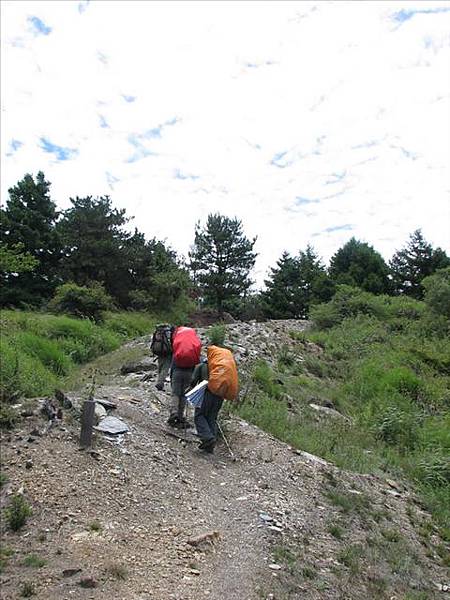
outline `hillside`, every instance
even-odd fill
[[[153,380],[143,381],[144,373],[155,373],[148,359],[148,339],[142,338],[99,360],[95,398],[117,403],[114,414],[126,422],[131,432],[111,439],[96,432],[94,452],[78,451],[79,425],[76,408],[85,397],[91,380],[88,369],[80,375],[78,390],[65,390],[76,409],[63,409],[63,420],[47,431],[37,398],[18,429],[2,437],[2,471],[8,479],[1,489],[2,510],[20,490],[34,511],[21,531],[11,532],[3,518],[1,593],[4,599],[32,596],[49,600],[113,598],[126,600],[287,599],[399,598],[407,600],[445,597],[450,580],[438,553],[442,543],[421,503],[407,483],[378,473],[358,474],[343,470],[320,458],[282,442],[226,410],[221,420],[234,457],[222,441],[213,457],[199,454],[193,434],[181,432],[177,438],[165,425],[168,392],[156,392]],[[240,368],[246,401],[255,393],[249,374],[258,358],[273,363],[280,351],[289,352],[307,325],[305,321],[272,321],[262,324],[227,324],[227,343],[234,349]],[[345,418],[317,400],[317,419],[341,419]],[[122,374],[119,367],[132,354],[135,363]],[[321,349],[313,343],[301,347],[312,356]],[[429,528],[426,545],[423,530]]]

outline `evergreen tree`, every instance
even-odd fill
[[[199,286],[206,304],[213,306],[221,313],[227,308],[227,304],[243,297],[252,284],[249,275],[257,255],[252,251],[257,238],[250,241],[244,234],[241,221],[217,214],[209,214],[205,226],[196,225],[194,244],[189,254],[190,262],[190,268],[194,275],[194,279]]]
[[[394,290],[397,294],[403,293],[417,299],[422,299],[424,295],[424,290],[422,284],[424,278],[433,274],[438,270],[450,265],[450,259],[441,248],[434,249],[424,238],[419,228],[411,234],[409,241],[405,247],[394,254],[390,262],[391,273]]]
[[[35,181],[32,175],[28,174],[13,187],[9,189],[9,198],[4,209],[0,210],[0,230],[4,252],[10,255],[18,252],[27,258],[24,264],[30,265],[28,259],[32,259],[33,268],[19,269],[5,278],[0,294],[0,304],[5,305],[19,305],[23,303],[37,305],[51,297],[56,286],[59,282],[58,271],[61,252],[61,245],[55,226],[58,215],[55,204],[50,197],[50,183],[46,181],[43,173],[39,171]]]
[[[308,245],[305,251],[300,251],[298,257],[292,257],[285,251],[275,267],[271,269],[270,279],[265,281],[266,289],[263,293],[266,315],[271,318],[307,318],[312,304],[317,302],[328,301],[333,295],[334,286],[327,274],[324,266],[312,246]]]
[[[189,274],[180,266],[176,253],[154,238],[147,242],[142,234],[135,230],[134,234],[126,241],[124,249],[128,266],[127,271],[129,293],[132,306],[139,309],[167,308],[182,296],[190,286]]]
[[[308,317],[310,308],[312,304],[329,301],[333,295],[334,291],[334,285],[327,273],[324,265],[312,246],[308,245],[305,251],[300,252],[298,258],[298,266],[300,278],[301,296],[301,317],[304,318]]]
[[[288,252],[283,252],[282,256],[277,262],[275,267],[271,269],[270,279],[265,280],[266,289],[263,294],[266,315],[270,318],[278,319],[299,318],[301,310],[301,295],[299,269],[298,260],[290,255]]]
[[[126,305],[128,297],[128,274],[125,247],[130,235],[122,229],[129,219],[125,215],[125,209],[113,209],[110,196],[95,198],[89,197],[70,199],[73,206],[65,211],[58,227],[64,246],[63,271],[65,281],[72,281],[78,285],[85,286],[95,281],[103,284],[108,293],[116,299],[121,305]]]
[[[330,261],[329,273],[332,279],[338,284],[344,284],[361,288],[366,291],[376,294],[387,293],[389,290],[388,267],[381,255],[371,246],[352,237],[344,246],[337,251]]]

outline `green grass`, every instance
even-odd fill
[[[123,581],[127,579],[129,574],[128,570],[126,566],[118,563],[113,563],[107,566],[107,573],[115,579]]]
[[[2,367],[2,376],[0,384],[0,398],[5,401],[17,394],[27,397],[40,396],[52,393],[57,386],[77,370],[79,366],[117,349],[126,341],[152,332],[157,322],[162,320],[178,322],[182,315],[166,314],[152,314],[132,312],[106,313],[104,321],[98,325],[90,320],[35,312],[2,310],[1,322],[0,355]],[[14,427],[14,415],[8,414],[0,415],[5,428]]]
[[[444,538],[450,540],[450,344],[450,321],[433,318],[424,303],[407,298],[378,297],[343,287],[329,305],[320,305],[317,310],[319,327],[290,336],[295,343],[290,353],[305,360],[278,361],[273,369],[260,360],[251,374],[253,386],[245,401],[233,408],[239,415],[293,446],[319,456],[345,469],[362,473],[388,474],[392,478],[409,479],[432,514]],[[330,401],[347,419],[331,419],[312,410],[308,404]],[[314,342],[323,350],[319,353],[310,351],[308,342]],[[288,406],[284,399],[284,391],[294,399],[294,406]]]
[[[88,526],[88,529],[93,532],[100,532],[102,529],[101,523],[97,520],[93,520],[95,521],[90,522]]]
[[[13,531],[18,531],[24,526],[29,516],[31,516],[32,512],[31,508],[25,498],[21,494],[16,494],[11,497],[9,504],[5,509],[6,520],[10,529]]]
[[[31,582],[24,582],[21,587],[20,596],[26,598],[32,597],[32,596],[36,595],[36,590],[35,585]]]
[[[35,554],[29,554],[24,558],[23,563],[24,566],[35,568],[40,568],[46,565],[47,561],[44,559]]]
[[[337,556],[337,560],[348,568],[351,574],[354,575],[358,574],[360,569],[360,563],[361,559],[364,555],[364,549],[361,545],[356,544],[345,547],[338,552]]]
[[[334,537],[339,540],[342,540],[343,538],[344,531],[343,530],[339,525],[335,524],[330,524],[327,529],[330,534]]]
[[[14,553],[14,552],[11,548],[4,546],[0,546],[0,574],[2,574],[6,566],[9,559]]]

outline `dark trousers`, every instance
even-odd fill
[[[198,435],[204,441],[215,440],[217,437],[217,417],[223,402],[222,398],[206,390],[201,406],[196,408],[195,411],[194,420]]]

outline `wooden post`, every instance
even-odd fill
[[[82,448],[87,448],[91,447],[92,443],[92,437],[94,420],[95,408],[95,403],[90,397],[88,400],[84,401],[83,406],[81,421],[80,446]]]

